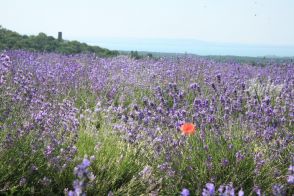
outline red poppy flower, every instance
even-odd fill
[[[195,133],[195,125],[192,123],[183,123],[185,124],[181,125],[180,130],[181,130],[183,135],[191,135]]]

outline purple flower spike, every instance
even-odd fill
[[[287,179],[288,184],[289,184],[293,185],[294,183],[294,176],[293,175],[289,175]]]
[[[86,168],[90,166],[90,161],[88,159],[84,159],[82,163],[82,165],[85,169]]]
[[[238,196],[244,196],[244,191],[242,189],[238,192]]]
[[[184,188],[183,189],[181,193],[182,196],[190,196],[190,191],[188,189]]]
[[[207,183],[205,188],[203,189],[202,196],[214,196],[215,194],[215,187],[213,183]]]

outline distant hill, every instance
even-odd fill
[[[22,35],[18,33],[4,28],[0,25],[0,50],[11,49],[22,49],[34,51],[47,52],[53,52],[65,54],[71,54],[84,53],[89,52],[97,54],[99,56],[115,56],[120,53],[117,51],[113,51],[103,48],[96,46],[90,46],[85,43],[81,43],[77,41],[58,40],[51,36],[48,36],[44,33],[40,33],[37,35],[28,36],[26,35]]]

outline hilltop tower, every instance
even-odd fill
[[[58,32],[58,41],[62,41],[62,32]]]

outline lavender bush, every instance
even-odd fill
[[[270,60],[266,66],[260,67],[230,62],[218,62],[201,57],[184,56],[175,58],[145,59],[136,60],[125,56],[110,58],[99,58],[92,54],[66,55],[20,51],[6,51],[0,58],[0,193],[45,194],[49,193],[61,194],[66,190],[66,194],[79,195],[86,193],[90,195],[138,195],[142,194],[157,195],[241,195],[256,194],[293,195],[293,158],[294,142],[293,127],[294,113],[294,63],[288,60],[278,64]],[[180,127],[187,122],[193,123],[197,129],[194,135],[182,135]],[[95,156],[90,165],[88,159],[81,160],[86,154]]]

